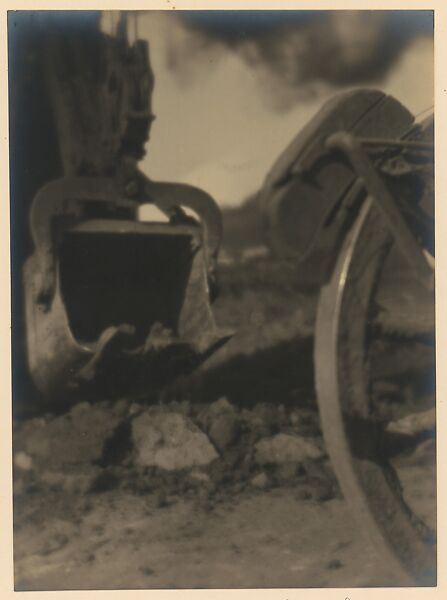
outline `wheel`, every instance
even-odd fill
[[[409,315],[416,321],[418,313],[424,317],[420,332],[416,326],[408,340],[393,334],[390,315],[384,317],[380,307],[381,297],[386,304],[386,291],[381,295],[387,263],[393,254],[393,239],[376,207],[368,197],[362,205],[358,216],[345,238],[330,280],[321,292],[317,314],[315,348],[316,389],[324,438],[335,471],[345,498],[360,526],[369,536],[400,585],[436,585],[436,548],[435,535],[425,515],[421,515],[406,489],[405,469],[401,469],[402,453],[392,446],[392,424],[399,421],[389,399],[382,403],[375,392],[379,362],[393,363],[392,355],[384,355],[384,347],[410,351],[414,344],[424,344],[430,357],[434,357],[433,322],[427,315],[434,303],[433,295],[425,293],[425,304],[418,304],[418,312]],[[423,298],[424,294],[410,276],[407,280],[407,297],[413,297],[414,290]],[[435,504],[435,469],[433,465],[426,487],[431,487],[430,498]],[[403,409],[415,413],[415,406],[405,407],[401,400],[396,413],[401,418]],[[395,309],[398,321],[407,310],[398,305]],[[411,442],[413,436],[401,434],[397,441]],[[437,514],[432,505],[430,515]],[[400,283],[395,288],[402,290]],[[393,362],[402,362],[400,357]],[[433,370],[430,358],[428,365]]]

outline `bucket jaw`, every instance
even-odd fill
[[[210,303],[210,292],[217,250],[216,237],[210,236],[208,222],[193,219],[181,211],[182,185],[148,182],[146,187],[153,195],[142,199],[163,203],[171,212],[170,222],[144,222],[137,220],[137,203],[119,192],[120,186],[112,179],[72,177],[56,181],[42,188],[35,198],[31,212],[31,228],[35,249],[23,268],[26,314],[26,351],[30,373],[35,385],[45,397],[57,399],[71,393],[104,396],[151,392],[191,371],[231,336],[216,326]],[[186,206],[195,194],[195,189],[185,185]],[[203,192],[196,190],[197,205],[203,205]],[[161,199],[154,197],[154,190],[161,192]],[[213,204],[210,209],[215,216],[217,207]],[[173,197],[179,205],[175,212]]]

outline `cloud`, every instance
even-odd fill
[[[402,53],[415,38],[433,36],[433,16],[431,11],[377,11],[180,11],[175,14],[176,23],[170,30],[166,54],[166,65],[183,85],[188,86],[203,80],[229,52],[235,53],[252,69],[266,100],[276,110],[287,110],[298,102],[313,99],[329,88],[379,83],[388,73]]]

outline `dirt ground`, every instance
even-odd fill
[[[88,500],[78,498],[70,507],[60,498],[47,498],[49,504],[32,509],[33,501],[27,507],[27,516],[16,529],[16,590],[181,588],[324,587],[395,586],[402,583],[388,568],[373,547],[365,540],[344,500],[337,498],[324,502],[302,499],[299,489],[285,488],[235,494],[216,504],[206,505],[184,497],[159,508],[153,495],[141,496],[123,492],[109,491]],[[421,468],[408,467],[408,475],[420,482]],[[429,507],[432,500],[429,494],[422,498],[419,491],[419,502]]]
[[[100,402],[93,405],[82,402],[63,415],[48,413],[17,419],[14,425],[14,541],[16,590],[186,588],[321,587],[396,586],[403,584],[367,539],[342,496],[324,449],[313,385],[312,336],[317,296],[293,278],[293,267],[262,260],[221,269],[221,293],[215,307],[218,323],[238,330],[234,338],[194,375],[175,383],[161,397]],[[418,514],[435,526],[434,437],[426,436],[401,447],[395,458],[407,498]],[[156,415],[163,427],[175,414],[183,435],[193,435],[202,446],[188,468],[184,464],[185,452],[165,454],[163,460],[173,460],[174,467],[153,466],[147,440],[136,437],[136,422]],[[406,369],[406,387],[394,382],[387,387],[391,402],[399,405],[413,393],[409,369],[420,387],[417,369],[412,362]]]

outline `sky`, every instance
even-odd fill
[[[155,78],[153,108],[156,118],[141,168],[152,179],[193,184],[209,192],[221,206],[237,206],[258,189],[274,160],[300,129],[334,93],[357,87],[372,87],[393,95],[416,115],[433,105],[433,43],[428,12],[381,14],[376,11],[342,11],[315,17],[317,10],[285,15],[276,12],[256,18],[197,14],[192,17],[172,12],[148,12],[138,14],[136,23],[130,15],[129,32],[149,41],[151,62]]]

